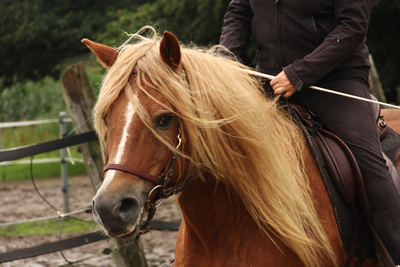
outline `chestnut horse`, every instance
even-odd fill
[[[288,113],[277,105],[275,100],[266,98],[262,91],[262,83],[239,68],[247,68],[236,62],[216,56],[215,49],[207,50],[184,46],[171,34],[166,31],[161,39],[152,28],[148,27],[155,34],[150,38],[135,33],[118,50],[86,39],[82,40],[96,55],[98,60],[108,71],[103,81],[101,91],[93,113],[97,132],[101,141],[105,144],[106,163],[104,181],[93,200],[93,211],[95,219],[109,236],[124,239],[132,238],[148,230],[148,223],[159,199],[180,192],[177,197],[183,217],[177,240],[175,266],[342,266],[347,259],[336,224],[329,197],[317,167],[301,132],[291,119]],[[366,259],[363,266],[377,266],[377,260]]]

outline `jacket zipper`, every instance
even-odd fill
[[[281,9],[280,0],[275,0],[275,1],[277,8],[277,24],[278,40],[279,58],[280,58],[281,66],[283,67],[286,65],[284,60],[283,49],[282,33],[281,28]]]

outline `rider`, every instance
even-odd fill
[[[361,170],[375,228],[396,264],[400,264],[400,197],[393,183],[382,155],[376,127],[376,120],[371,103],[338,96],[310,89],[307,87],[315,85],[366,98],[370,98],[368,79],[370,65],[366,37],[371,10],[371,0],[348,1],[344,0],[277,0],[273,1],[233,0],[229,5],[225,18],[219,43],[232,52],[240,60],[252,34],[258,49],[257,56],[258,63],[256,67],[259,71],[277,76],[265,85],[265,89],[287,98],[296,99],[315,112],[326,128],[338,136],[346,143],[353,153]]]

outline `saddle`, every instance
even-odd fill
[[[345,143],[335,135],[325,130],[317,120],[312,112],[303,106],[298,104],[289,104],[289,110],[294,118],[302,129],[316,160],[333,206],[336,220],[346,253],[349,255],[345,266],[349,266],[351,261],[354,256],[359,257],[355,266],[361,266],[365,258],[376,256],[383,261],[381,265],[385,266],[384,262],[389,266],[393,261],[374,230],[371,223],[372,219],[361,173],[357,163],[352,153]],[[376,105],[375,110],[378,126],[378,131],[383,149],[382,153],[385,159],[396,188],[400,193],[400,175],[397,168],[397,161],[400,151],[400,141],[399,134],[387,125],[380,113],[379,105]],[[377,251],[374,251],[374,246],[378,247]]]

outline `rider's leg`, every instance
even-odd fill
[[[400,197],[391,179],[386,165],[381,153],[381,149],[377,132],[376,119],[370,103],[334,95],[328,93],[307,89],[298,94],[302,102],[306,104],[318,115],[327,128],[342,139],[349,147],[353,153],[359,165],[363,178],[373,218],[373,222],[379,235],[392,257],[396,264],[400,264]],[[368,88],[368,84],[364,81],[355,79],[338,79],[319,84],[319,86],[366,98],[370,96]]]

